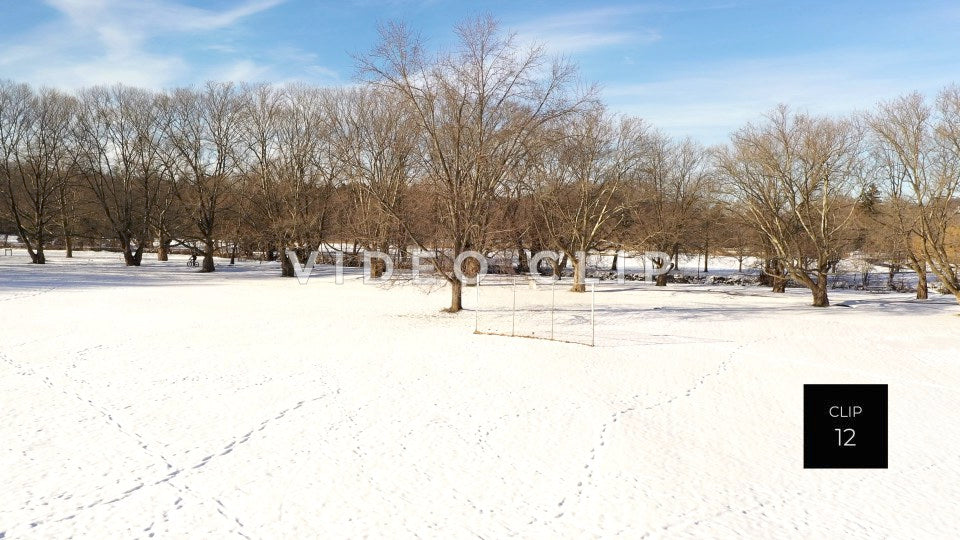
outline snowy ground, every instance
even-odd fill
[[[804,289],[774,296],[761,288],[674,285],[662,290],[640,283],[602,285],[596,294],[596,347],[475,334],[474,292],[467,289],[466,311],[454,316],[438,312],[448,302],[447,290],[362,285],[352,274],[342,286],[323,276],[304,285],[274,277],[277,268],[250,263],[201,276],[177,260],[127,270],[114,254],[83,253],[69,263],[54,251],[46,267],[29,266],[20,252],[0,260],[0,537],[429,537],[773,537],[944,537],[960,529],[960,310],[950,296],[917,303],[907,295],[832,291],[831,300],[848,306],[814,310]],[[889,470],[804,470],[802,464],[802,385],[806,383],[885,383],[890,385]],[[481,288],[482,301],[503,306],[511,297],[511,286]],[[560,290],[557,303],[582,312],[585,297]],[[563,326],[565,332],[584,332],[579,318]]]

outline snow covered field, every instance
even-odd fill
[[[176,260],[126,269],[114,254],[81,253],[70,262],[54,251],[45,267],[30,266],[20,251],[0,264],[0,537],[415,537],[549,538],[568,537],[945,537],[960,527],[960,310],[951,296],[916,303],[908,295],[831,291],[832,308],[815,310],[805,289],[774,296],[764,288],[675,285],[660,290],[642,283],[600,285],[597,290],[596,347],[474,334],[473,290],[465,291],[466,311],[454,316],[438,312],[448,303],[448,291],[364,285],[350,273],[343,286],[322,275],[304,285],[277,277],[277,267],[248,262],[204,276]],[[889,470],[804,470],[802,460],[802,385],[806,383],[884,383],[889,385]],[[509,286],[482,290],[486,299],[506,301]],[[560,290],[557,303],[582,306],[583,298]]]

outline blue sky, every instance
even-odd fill
[[[929,94],[960,78],[960,7],[957,2],[836,1],[832,2],[691,1],[659,2],[478,2],[379,0],[327,2],[304,0],[242,0],[232,1],[166,0],[51,0],[32,2],[0,0],[0,77],[65,88],[116,82],[158,88],[222,79],[273,82],[299,80],[320,84],[351,83],[356,72],[351,54],[367,51],[375,44],[377,23],[400,19],[420,30],[435,48],[451,42],[453,23],[479,13],[490,13],[525,40],[543,42],[551,53],[567,55],[579,64],[584,80],[601,84],[605,100],[614,110],[638,115],[675,136],[690,135],[707,143],[720,142],[727,133],[781,102],[814,112],[841,113],[869,107],[876,102],[916,89]]]

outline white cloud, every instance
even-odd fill
[[[241,19],[276,6],[285,0],[250,0],[228,10],[216,11],[194,7],[163,0],[143,0],[136,2],[117,0],[47,0],[48,4],[62,12],[72,23],[82,28],[94,28],[108,44],[115,38],[117,45],[124,45],[148,35],[170,32],[184,32],[219,29],[234,25]]]
[[[171,82],[189,73],[189,67],[183,59],[175,56],[158,56],[142,53],[122,58],[99,57],[79,62],[46,62],[36,66],[21,79],[35,84],[72,89],[87,86],[120,82],[128,85],[149,88],[161,88],[170,86]]]
[[[660,40],[660,35],[653,29],[636,27],[629,17],[637,13],[640,8],[602,8],[540,18],[512,28],[521,42],[542,44],[548,52],[562,54],[576,53],[618,45],[651,43]],[[628,22],[631,27],[626,28]]]
[[[321,80],[330,81],[340,81],[340,76],[338,72],[320,65],[311,65],[306,67],[305,71]]]
[[[250,59],[242,59],[216,68],[210,72],[208,79],[220,81],[268,82],[267,80],[271,71],[268,66],[261,65]]]
[[[55,20],[38,26],[19,36],[11,36],[16,43],[8,45],[0,44],[0,64],[5,76],[37,84],[73,88],[92,84],[122,82],[127,84],[152,87],[163,87],[187,81],[195,82],[212,78],[216,74],[256,75],[266,70],[247,60],[229,59],[203,73],[197,73],[190,61],[179,53],[151,49],[151,39],[182,35],[183,40],[197,36],[208,37],[209,33],[233,27],[245,18],[275,6],[285,0],[249,0],[224,10],[203,9],[167,0],[46,0],[61,16]]]

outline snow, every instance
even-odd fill
[[[679,537],[777,536],[943,537],[960,528],[960,425],[959,310],[952,296],[917,303],[908,295],[831,291],[832,308],[812,309],[808,292],[799,288],[777,296],[763,288],[695,285],[601,284],[596,293],[596,346],[475,334],[474,290],[466,289],[462,314],[440,313],[450,297],[444,288],[363,285],[349,268],[345,285],[335,285],[329,267],[318,267],[307,285],[276,277],[277,266],[246,262],[206,276],[184,265],[185,256],[126,269],[114,254],[82,252],[72,262],[53,251],[46,266],[31,266],[22,250],[0,260],[0,532],[2,537],[321,537]],[[802,464],[802,385],[806,383],[889,383],[889,470],[804,470]],[[482,302],[505,304],[511,297],[510,285],[482,286]],[[585,296],[557,290],[557,304],[581,311]],[[581,321],[568,324],[565,331],[582,332]]]

